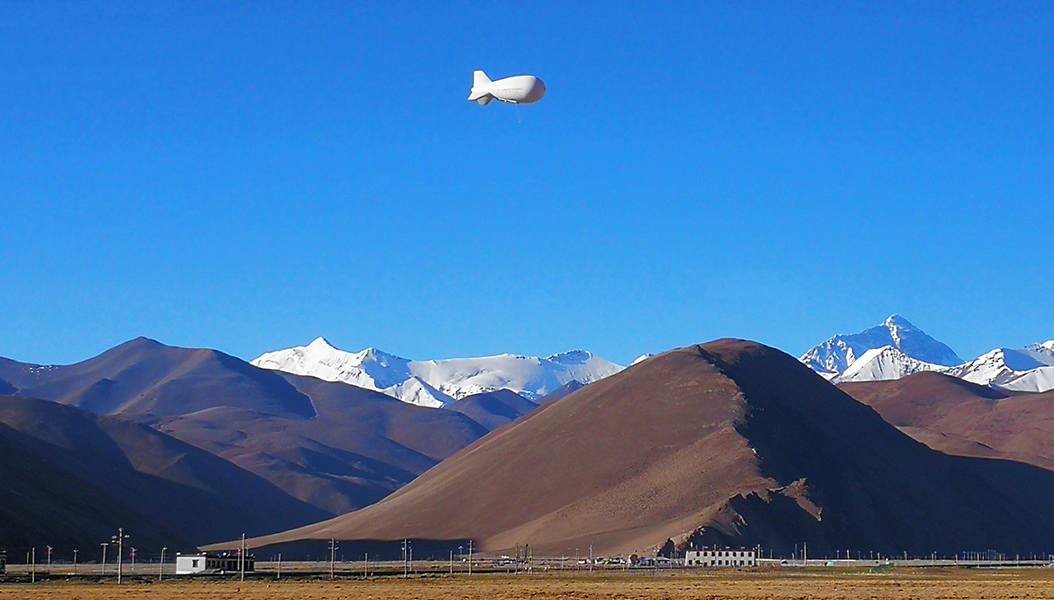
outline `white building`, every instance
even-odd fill
[[[220,555],[208,553],[210,554],[200,554],[176,555],[176,575],[189,575],[203,573],[238,573],[243,567],[246,572],[253,572],[255,565],[254,557],[248,555],[244,560],[244,566],[237,555]]]
[[[737,550],[721,549],[704,549],[702,550],[690,550],[686,552],[685,565],[689,567],[754,567],[757,563],[755,551],[741,549]]]

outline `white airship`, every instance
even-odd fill
[[[533,103],[541,99],[546,91],[545,84],[535,76],[529,75],[524,75],[509,77],[493,81],[481,70],[475,70],[473,76],[473,84],[468,100],[477,102],[481,105],[486,105],[493,99],[508,103],[517,104]]]

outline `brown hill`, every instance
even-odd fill
[[[221,406],[187,415],[162,419],[157,425],[160,430],[209,451],[265,478],[297,498],[336,514],[347,512],[374,503],[412,480],[442,460],[486,434],[488,430],[465,415],[453,411],[424,408],[405,403],[380,393],[340,383],[332,383],[309,377],[285,375],[286,379],[300,392],[311,398],[316,411],[314,419],[284,418],[236,408]]]
[[[91,548],[123,527],[135,535],[135,544],[142,548],[192,548],[204,539],[224,539],[251,530],[266,533],[333,515],[290,497],[270,483],[215,456],[142,425],[112,417],[95,415],[49,401],[0,395],[0,545],[10,548],[30,545]]]
[[[888,553],[949,553],[988,548],[1024,553],[1046,549],[1054,529],[1048,518],[1054,507],[1054,473],[1019,463],[945,456],[918,443],[784,353],[755,343],[723,340],[661,354],[543,407],[523,419],[476,442],[374,506],[321,523],[253,540],[254,547],[313,539],[449,541],[455,548],[462,539],[473,539],[484,552],[499,552],[527,543],[540,554],[559,555],[592,545],[601,554],[648,551],[675,537],[680,543],[760,544],[788,554],[793,545],[804,541],[817,553],[868,549]]]
[[[539,405],[510,390],[503,389],[495,391],[468,396],[458,401],[454,409],[458,412],[466,415],[490,431],[517,420],[537,409]]]
[[[209,349],[189,349],[167,346],[146,338],[137,338],[107,351],[94,358],[71,365],[53,366],[29,365],[7,360],[0,362],[0,376],[18,389],[17,395],[44,399],[78,407],[93,413],[139,417],[142,421],[154,417],[186,414],[213,407],[218,404],[282,416],[309,418],[315,415],[310,400],[276,373],[256,368],[234,357]]]
[[[239,359],[213,350],[170,347],[142,337],[114,348],[94,358],[73,365],[41,366],[0,359],[0,377],[12,384],[19,396],[38,397],[98,413],[139,421],[228,460],[274,484],[292,496],[334,515],[372,504],[489,431],[462,413],[411,406],[379,393],[347,385],[259,369]]]
[[[1054,392],[1036,393],[1004,392],[941,374],[927,372],[915,374],[898,380],[839,384],[842,390],[878,411],[884,419],[912,437],[936,450],[960,456],[995,457],[1019,461],[1054,470]]]

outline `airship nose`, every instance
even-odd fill
[[[536,78],[529,95],[529,101],[534,102],[542,98],[546,91],[546,87],[544,83],[541,79]]]

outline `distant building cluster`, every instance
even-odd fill
[[[721,549],[704,549],[702,550],[687,550],[685,557],[685,565],[689,567],[754,567],[757,563],[756,551],[741,549],[737,550]]]

